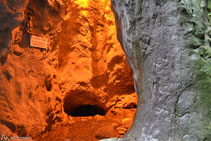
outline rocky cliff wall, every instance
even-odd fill
[[[50,130],[55,123],[66,125],[69,119],[64,109],[72,110],[69,106],[65,106],[64,103],[76,105],[75,101],[79,101],[85,104],[90,104],[89,102],[74,96],[71,103],[68,99],[72,99],[71,95],[82,95],[104,109],[111,107],[113,103],[106,102],[114,95],[133,95],[132,82],[131,78],[123,77],[131,73],[124,60],[126,60],[132,69],[135,87],[139,99],[138,110],[132,128],[121,140],[153,141],[184,140],[191,141],[210,140],[210,83],[210,20],[211,2],[204,0],[124,0],[111,0],[116,22],[118,38],[126,54],[125,58],[116,39],[112,39],[111,34],[116,34],[114,26],[107,28],[115,22],[108,18],[111,12],[107,12],[106,1],[94,1],[80,0],[72,2],[65,0],[50,0],[40,1],[24,0],[14,1],[0,0],[0,38],[0,85],[0,129],[0,134],[11,136],[29,136],[36,137]],[[47,38],[50,44],[46,50],[30,47],[29,42],[31,34]],[[102,11],[96,10],[96,7],[101,7]],[[85,16],[94,17],[96,21]],[[87,5],[91,5],[92,9],[88,9]],[[113,99],[120,100],[121,96]],[[115,42],[116,49],[111,41]],[[74,74],[72,70],[78,70]],[[95,83],[97,81],[103,83]]]
[[[207,34],[209,27],[207,13],[210,9],[206,6],[211,3],[208,1],[188,1],[184,0],[180,1],[174,0],[169,1],[151,0],[129,0],[125,1],[117,0],[112,0],[112,4],[116,19],[118,28],[118,38],[122,45],[126,53],[127,59],[133,70],[133,74],[136,84],[135,84],[139,97],[139,102],[138,109],[132,129],[128,133],[123,140],[154,141],[168,141],[172,140],[185,141],[189,141],[210,140],[210,112],[206,111],[210,108],[210,89],[208,86],[210,83],[210,59],[208,59],[210,47]]]
[[[120,130],[115,130],[111,127],[114,132],[112,135],[120,136],[125,133],[128,129],[136,110],[129,110],[136,107],[137,99],[133,84],[132,71],[126,62],[126,58],[122,49],[116,37],[115,22],[110,6],[110,1],[87,1],[79,0],[75,1],[61,0],[19,0],[13,1],[1,0],[0,5],[0,88],[0,135],[11,136],[29,136],[36,140],[44,134],[51,130],[54,125],[65,125],[67,127],[76,121],[69,116],[74,115],[74,110],[81,106],[88,105],[96,107],[102,114],[114,112],[113,113],[123,112],[117,109],[125,109],[122,115],[130,115],[126,122],[127,126]],[[30,46],[30,41],[32,34],[41,37],[48,39],[48,45],[46,49]],[[68,135],[57,135],[59,132],[54,133],[52,139],[61,136],[65,139]],[[52,140],[48,135],[46,139]],[[120,124],[115,126],[116,129]],[[96,129],[100,128],[96,126]]]

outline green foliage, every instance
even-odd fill
[[[188,38],[186,44],[187,42],[187,45],[193,48],[197,48],[198,46],[202,45],[202,40],[201,39],[194,36],[192,36]]]
[[[195,64],[198,68],[197,74],[198,82],[199,87],[201,91],[201,95],[200,95],[204,110],[205,110],[205,114],[207,115],[207,119],[208,118],[211,118],[211,60],[210,58],[206,59],[202,57],[200,57],[199,60],[196,61]],[[210,121],[211,119],[209,119]]]
[[[186,16],[188,16],[188,23],[191,23],[193,26],[193,28],[191,32],[193,33],[193,35],[199,38],[200,38],[204,35],[205,27],[203,19],[202,20],[203,15],[202,10],[200,6],[201,2],[201,0],[181,0],[181,8],[187,12]]]
[[[208,1],[207,7],[208,11],[208,18],[210,25],[211,23],[211,1],[209,0]]]
[[[185,18],[183,18],[183,23],[184,21],[187,29],[188,29],[186,32],[186,36],[187,46],[191,47],[190,51],[190,55],[196,56],[192,63],[197,73],[197,78],[198,86],[200,90],[200,95],[201,103],[203,107],[205,116],[205,123],[202,131],[202,135],[204,139],[211,139],[211,46],[210,48],[211,41],[211,37],[210,33],[211,35],[211,0],[181,0],[181,6],[183,11],[187,11],[182,13]],[[185,16],[184,15],[186,12]]]

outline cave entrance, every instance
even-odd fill
[[[67,138],[71,140],[80,140],[95,141],[106,138],[115,137],[121,137],[129,130],[136,112],[137,102],[137,95],[134,89],[132,71],[126,62],[125,54],[117,38],[116,28],[114,16],[111,7],[111,2],[103,0],[73,0],[66,13],[68,13],[62,26],[62,30],[58,34],[56,43],[56,47],[58,47],[58,68],[60,84],[59,87],[63,97],[63,109],[69,123],[68,130],[68,134]]]
[[[89,91],[83,90],[79,90],[75,89],[77,90],[72,90],[67,93],[64,99],[64,103],[63,105],[64,111],[68,116],[77,117],[86,117],[98,115],[105,116],[107,112],[107,110],[104,105],[103,103],[100,103],[97,97],[93,96],[93,93]]]
[[[104,116],[106,112],[105,112],[103,108],[101,108],[96,105],[81,105],[77,107],[76,107],[71,114],[70,112],[69,115],[74,116],[94,116],[98,114],[99,115],[100,115]]]

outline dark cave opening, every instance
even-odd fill
[[[88,105],[81,105],[77,107],[71,111],[69,113],[67,110],[67,114],[71,116],[75,117],[82,116],[80,117],[84,116],[82,117],[87,116],[91,116],[100,115],[104,116],[106,113],[106,111],[102,108],[96,105],[92,105],[86,104]]]
[[[102,115],[102,116],[106,115],[107,111],[107,110],[105,107],[105,105],[99,102],[99,99],[91,97],[92,93],[84,90],[71,90],[65,97],[63,101],[64,101],[63,105],[64,111],[67,115],[74,117],[85,117],[89,116]]]

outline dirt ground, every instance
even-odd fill
[[[136,111],[136,108],[126,109],[120,108],[116,108],[108,111],[106,115],[104,116],[97,115],[93,116],[83,117],[70,117],[70,120],[68,124],[64,125],[54,125],[51,130],[39,138],[35,139],[36,140],[53,141],[51,140],[57,141],[61,140],[74,141],[96,141],[100,139],[103,139],[113,137],[120,137],[124,135],[127,132],[131,125],[133,120],[134,115]]]

